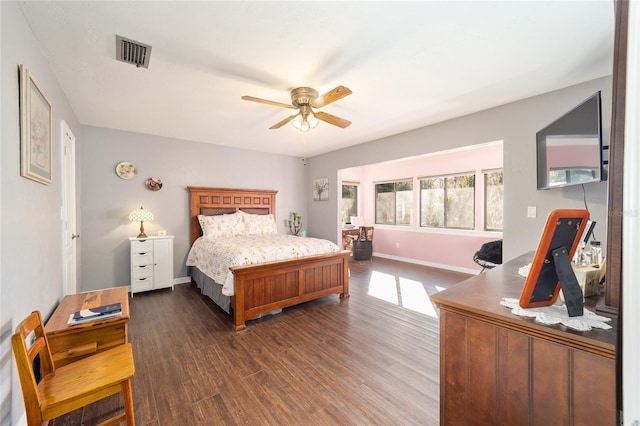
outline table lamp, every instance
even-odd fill
[[[153,220],[153,215],[150,211],[146,210],[142,206],[138,209],[134,209],[129,216],[130,221],[140,222],[140,232],[137,238],[148,238],[144,231],[144,222],[147,222]]]

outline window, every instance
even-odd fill
[[[452,176],[426,178],[420,179],[421,198],[420,202],[421,216],[420,226],[426,227],[445,228],[474,229],[475,217],[474,211],[475,187],[475,174],[463,174]]]
[[[444,178],[431,178],[420,180],[421,198],[421,217],[420,226],[429,227],[436,227],[440,228],[444,227],[444,204]]]
[[[376,194],[376,224],[381,224],[410,225],[412,221],[413,191],[413,182],[410,180],[375,184]]]
[[[350,223],[350,216],[358,216],[358,185],[355,183],[343,183],[342,188],[342,202],[341,217],[343,223]]]
[[[496,231],[501,231],[503,227],[503,170],[486,172],[485,173],[485,230]]]

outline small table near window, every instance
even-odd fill
[[[45,325],[45,329],[56,368],[73,362],[95,353],[104,351],[127,342],[127,324],[130,318],[128,298],[128,291],[126,287],[117,287],[109,289],[69,295],[64,297]],[[120,316],[96,321],[73,325],[66,324],[70,315],[79,310],[105,305],[121,302],[122,312]]]

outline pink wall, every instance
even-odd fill
[[[480,179],[483,170],[501,169],[503,165],[502,143],[498,142],[460,150],[397,161],[341,170],[341,180],[360,182],[360,195],[359,214],[363,216],[366,224],[375,226],[373,248],[375,253],[449,268],[459,270],[482,270],[473,260],[473,255],[483,243],[502,238],[501,233],[483,231],[484,221],[484,190],[483,183]],[[418,178],[466,172],[475,172],[477,176],[475,209],[477,218],[474,230],[436,230],[419,227],[419,191]],[[413,226],[393,226],[375,225],[375,186],[377,182],[401,179],[412,178],[414,182]]]
[[[439,233],[381,229],[375,228],[374,233],[373,249],[375,253],[408,259],[436,266],[449,267],[456,270],[479,270],[483,269],[473,261],[473,256],[483,243],[502,238],[497,236],[465,235],[455,235]],[[399,243],[399,248],[395,245]]]

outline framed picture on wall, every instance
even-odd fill
[[[20,130],[21,152],[21,176],[45,184],[50,184],[52,180],[52,108],[50,103],[31,74],[25,66],[21,64],[19,68],[20,98]]]
[[[314,179],[313,184],[313,197],[314,201],[324,201],[328,200],[328,178],[321,178],[317,179]]]

